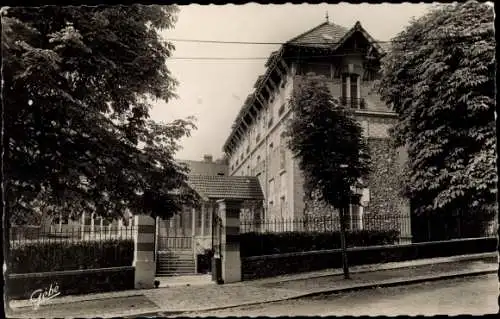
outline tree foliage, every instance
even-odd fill
[[[495,106],[495,48],[493,8],[477,1],[439,6],[413,22],[393,40],[392,49],[383,61],[380,91],[383,99],[391,105],[400,118],[392,133],[398,145],[407,145],[409,158],[406,184],[406,192],[415,206],[415,213],[436,213],[460,209],[471,212],[492,212],[496,205],[496,142],[494,110]]]
[[[179,148],[178,140],[194,129],[193,119],[189,118],[168,123],[158,123],[148,118],[152,100],[168,101],[175,97],[174,91],[176,83],[165,63],[175,47],[162,38],[159,32],[174,25],[178,8],[174,6],[133,6],[104,6],[92,7],[48,6],[25,8],[10,8],[2,11],[2,57],[4,137],[5,146],[4,165],[6,199],[12,222],[21,223],[34,214],[33,209],[42,207],[51,214],[78,215],[83,211],[94,211],[103,217],[120,217],[127,211],[162,216],[168,216],[179,210],[182,204],[194,199],[188,192],[172,190],[185,190],[186,168],[175,163],[173,156]]]
[[[307,197],[321,200],[336,208],[343,208],[347,200],[355,195],[350,186],[356,186],[359,180],[365,178],[369,174],[370,160],[367,145],[362,135],[362,128],[349,111],[340,105],[331,95],[326,85],[325,79],[321,77],[307,77],[297,85],[292,94],[290,101],[293,116],[288,125],[286,133],[288,140],[288,146],[294,155],[299,161],[299,166],[304,176],[304,189]]]

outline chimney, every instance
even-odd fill
[[[213,159],[212,155],[206,154],[208,155],[204,155],[203,160],[204,158],[204,162],[211,163]]]

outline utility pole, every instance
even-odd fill
[[[350,279],[350,277],[348,265],[347,253],[346,236],[346,214],[349,206],[348,205],[349,202],[346,200],[344,200],[343,204],[340,210],[340,227],[341,231],[340,234],[341,248],[342,256],[342,260],[344,279]]]
[[[348,185],[343,181],[343,191],[341,200],[340,217],[340,239],[341,243],[342,263],[343,267],[344,279],[350,279],[347,256],[346,233],[346,222],[345,218],[349,208],[350,196],[350,189]],[[349,167],[347,164],[340,165],[340,169],[345,169]]]

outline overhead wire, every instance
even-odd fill
[[[181,42],[201,43],[224,44],[230,44],[253,45],[280,45],[289,44],[289,41],[285,42],[269,42],[247,41],[236,41],[214,40],[190,39],[174,38],[170,38],[166,41]],[[441,41],[453,39],[466,39],[479,36],[470,34],[471,35],[455,35],[447,37],[426,38],[421,40],[430,41]],[[333,45],[340,44],[343,42],[336,42],[328,41],[326,40],[322,42],[300,42],[300,45],[326,45],[324,44]],[[403,43],[408,42],[407,40],[374,40],[373,43]]]
[[[261,57],[257,56],[253,57],[237,57],[212,56],[214,57],[206,56],[193,56],[189,57],[185,56],[175,57],[177,56],[172,56],[167,59],[170,60],[183,60],[190,61],[188,60],[226,61],[254,61],[267,60],[271,57]],[[181,42],[203,43],[218,44],[232,44],[255,45],[283,45],[289,42],[261,42],[239,41],[206,40],[194,39],[187,39],[171,38],[166,41]],[[463,36],[457,36],[434,38],[428,38],[423,40],[432,42],[435,41],[443,41],[467,39],[478,36],[476,35],[465,35]],[[321,58],[335,57],[354,56],[359,54],[353,53],[346,53],[342,54],[334,54],[308,55],[300,54],[301,58],[308,58],[323,57]],[[301,42],[300,46],[315,45],[332,45],[339,44],[342,42]],[[389,40],[385,41],[377,40],[372,43],[408,43],[408,40]],[[403,48],[399,47],[398,51],[408,51],[412,49],[411,47],[405,47]]]

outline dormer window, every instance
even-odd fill
[[[275,96],[274,92],[272,93],[271,93],[268,101],[270,104],[274,102]]]

